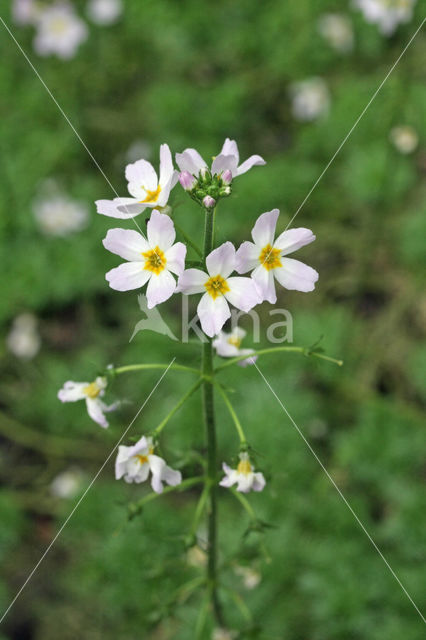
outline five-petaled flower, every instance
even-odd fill
[[[247,452],[243,452],[239,454],[240,460],[236,469],[232,469],[225,463],[222,464],[225,477],[218,483],[222,486],[228,488],[237,483],[236,491],[246,493],[252,490],[257,492],[262,491],[266,483],[264,476],[261,472],[255,472],[250,460]]]
[[[89,32],[86,24],[78,16],[71,5],[63,3],[61,4],[54,4],[41,9],[36,9],[35,19],[37,31],[34,41],[34,48],[37,53],[42,56],[47,56],[53,54],[64,60],[72,58],[75,54],[80,44],[86,40]]]
[[[245,359],[238,362],[239,365],[244,367],[248,365],[253,364],[258,357],[251,354],[255,353],[251,349],[241,348],[242,339],[246,336],[246,331],[240,327],[236,327],[229,333],[222,331],[219,334],[212,344],[219,356],[231,358],[245,355],[250,356]]]
[[[225,242],[207,256],[206,261],[207,273],[198,269],[189,269],[183,272],[179,278],[177,291],[187,295],[200,293],[204,293],[197,307],[197,311],[203,331],[207,336],[212,337],[218,334],[231,314],[228,302],[242,311],[247,312],[262,300],[252,279],[244,277],[229,277],[236,267],[236,255],[235,248],[231,242]]]
[[[237,143],[233,140],[226,138],[219,155],[214,158],[211,168],[211,175],[221,175],[226,171],[230,171],[233,178],[243,174],[256,165],[266,165],[265,159],[258,155],[252,155],[239,166],[239,153]],[[187,148],[181,153],[176,154],[176,162],[182,172],[186,171],[195,176],[197,176],[208,168],[206,163],[199,153],[195,149]],[[225,176],[226,184],[230,183],[229,176],[229,172]]]
[[[59,400],[63,402],[73,402],[84,399],[86,402],[87,410],[90,417],[103,428],[107,428],[109,424],[106,419],[104,413],[114,411],[119,405],[119,401],[111,405],[106,405],[101,399],[105,392],[107,385],[107,381],[105,377],[98,377],[92,382],[79,382],[69,381],[65,382],[63,388],[59,390],[58,395]]]
[[[103,242],[105,248],[128,261],[107,272],[106,277],[112,289],[120,291],[126,291],[142,287],[148,282],[146,294],[149,309],[166,300],[176,291],[176,281],[172,274],[179,275],[183,273],[186,253],[186,246],[180,242],[173,244],[176,236],[174,225],[169,216],[154,209],[147,225],[147,240],[136,230],[128,230],[116,228],[109,230]]]
[[[166,206],[171,190],[175,185],[178,179],[178,172],[174,170],[170,149],[166,143],[160,146],[160,174],[158,178],[153,166],[148,161],[141,159],[132,164],[127,165],[125,173],[128,184],[128,190],[132,197],[123,198],[119,197],[112,200],[100,200],[96,201],[98,213],[111,217],[120,218],[133,218],[147,208],[157,208]]]
[[[132,446],[119,446],[118,454],[116,459],[115,468],[115,476],[117,480],[122,478],[129,483],[140,483],[146,481],[151,471],[151,485],[153,490],[157,493],[162,493],[163,489],[163,483],[173,486],[180,484],[182,480],[181,473],[170,468],[162,458],[154,454],[155,449],[152,438],[148,437],[142,436],[136,444]]]
[[[280,210],[276,209],[261,214],[251,232],[253,243],[247,241],[242,244],[236,253],[237,261],[236,269],[238,273],[244,273],[253,270],[252,276],[263,299],[275,304],[277,299],[274,281],[274,277],[284,288],[305,292],[312,291],[318,278],[318,274],[314,269],[295,259],[284,257],[316,239],[310,229],[300,228],[286,230],[274,240],[276,225]]]

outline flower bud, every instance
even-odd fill
[[[187,191],[191,191],[195,186],[197,182],[194,176],[192,175],[187,171],[183,171],[179,176],[179,181],[183,188]]]
[[[213,208],[216,204],[216,203],[215,199],[208,195],[206,195],[203,199],[202,203],[205,208]]]
[[[232,174],[231,170],[227,169],[222,173],[221,178],[224,185],[230,185],[232,181]]]
[[[231,190],[230,186],[227,186],[221,189],[220,195],[222,195],[226,196],[230,195],[231,191]]]

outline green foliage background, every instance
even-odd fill
[[[294,222],[313,229],[318,240],[300,256],[320,271],[319,287],[310,295],[281,290],[279,303],[293,313],[295,344],[309,345],[322,336],[325,352],[345,359],[344,368],[294,355],[265,356],[258,364],[417,604],[424,606],[425,444],[421,412],[425,403],[424,385],[426,301],[421,297],[425,264],[425,72],[426,41],[420,33]],[[126,195],[124,172],[126,150],[137,138],[152,144],[154,164],[159,144],[167,141],[174,152],[194,146],[207,158],[217,153],[226,135],[239,141],[242,158],[259,152],[269,163],[236,180],[233,196],[220,204],[217,238],[242,242],[260,213],[279,206],[284,228],[421,21],[423,10],[419,1],[413,21],[386,39],[346,3],[329,0],[288,2],[248,0],[217,1],[125,0],[125,11],[116,26],[90,28],[90,37],[73,60],[40,59],[32,52],[32,28],[11,28],[119,194]],[[118,262],[102,248],[101,240],[115,221],[95,214],[94,199],[113,197],[107,184],[5,30],[0,28],[0,103],[1,107],[0,248],[3,275],[0,320],[4,337],[17,313],[30,310],[39,316],[43,343],[40,353],[29,364],[16,360],[1,341],[0,504],[1,611],[5,609],[77,500],[53,500],[48,487],[58,473],[75,465],[85,473],[84,489],[156,381],[159,372],[123,376],[115,381],[112,395],[129,399],[105,433],[89,420],[81,404],[60,406],[55,395],[66,379],[89,379],[108,364],[177,360],[196,367],[199,346],[179,344],[147,331],[128,341],[140,314],[135,294],[109,291],[103,274]],[[254,368],[223,376],[235,391],[233,401],[269,482],[263,494],[248,497],[261,518],[274,525],[263,538],[271,561],[260,553],[257,533],[243,538],[248,519],[228,492],[220,492],[220,545],[224,584],[239,591],[262,629],[259,638],[290,640],[419,640],[424,637],[421,619]],[[126,503],[150,490],[114,482],[111,460],[0,628],[2,639],[191,639],[201,599],[190,598],[167,619],[168,603],[179,586],[199,574],[185,562],[182,537],[187,532],[198,492],[161,498],[147,506],[141,516],[126,524]],[[41,181],[54,176],[71,196],[89,203],[92,213],[88,230],[63,238],[44,237],[38,229],[31,208]],[[290,113],[288,84],[317,74],[325,78],[331,91],[329,116],[309,125],[295,122]],[[162,447],[173,465],[191,449],[204,451],[199,398],[194,397],[166,429]],[[131,430],[134,436],[154,427],[191,383],[190,376],[170,372]],[[319,15],[338,10],[351,17],[355,34],[354,52],[344,56],[333,51],[316,30]],[[177,185],[171,199],[176,220],[196,239],[201,235],[200,212]],[[389,130],[400,123],[414,126],[421,141],[415,154],[403,157],[389,142]],[[238,445],[229,417],[218,400],[220,459],[230,459]],[[236,563],[253,565],[263,575],[259,587],[247,593],[232,568]],[[161,311],[173,330],[179,330],[178,298],[163,305]],[[242,627],[241,613],[225,591],[222,595],[231,627]],[[261,310],[267,327],[270,307],[266,302]],[[83,16],[84,2],[74,3]]]

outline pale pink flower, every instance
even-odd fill
[[[250,157],[240,165],[239,162],[239,152],[237,144],[234,140],[226,139],[220,153],[213,161],[211,168],[212,175],[220,175],[227,171],[225,178],[228,185],[230,182],[230,176],[228,170],[233,178],[245,173],[255,165],[266,165],[265,159],[258,155],[254,155]],[[180,153],[176,154],[176,162],[182,172],[187,171],[192,175],[197,176],[208,168],[206,163],[199,153],[195,149],[189,148]]]

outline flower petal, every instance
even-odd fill
[[[278,208],[271,211],[266,212],[259,216],[252,230],[251,234],[254,242],[260,249],[264,248],[267,244],[273,245],[274,243],[275,230],[277,221],[279,214]]]
[[[259,165],[264,165],[267,163],[266,162],[261,156],[257,155],[252,155],[239,166],[237,170],[237,175],[239,176],[245,173],[254,166]]]
[[[146,205],[142,204],[135,198],[116,198],[112,200],[100,200],[96,201],[97,212],[103,215],[116,218],[125,219],[132,218],[141,213],[146,207]]]
[[[241,274],[245,273],[256,268],[259,264],[260,248],[253,243],[248,241],[244,241],[236,252],[236,271]]]
[[[152,475],[151,482],[152,489],[157,493],[162,493],[163,489],[163,485],[162,483],[163,479],[163,475],[166,465],[165,461],[161,457],[151,454],[149,457],[149,464]]]
[[[237,175],[237,159],[232,155],[224,155],[221,153],[214,159],[212,164],[211,171],[212,174],[220,174],[229,169],[233,176]]]
[[[150,249],[147,240],[138,232],[134,230],[129,230],[117,228],[109,230],[106,236],[102,241],[105,248],[109,251],[121,257],[126,260],[135,262],[144,260],[142,254]]]
[[[159,304],[163,302],[172,296],[176,288],[176,282],[174,278],[168,270],[164,269],[161,273],[157,274],[153,273],[149,281],[146,293],[148,310]]]
[[[252,489],[257,492],[259,492],[263,490],[266,484],[265,478],[261,472],[257,472],[253,474],[254,476],[253,480]]]
[[[162,186],[169,182],[173,175],[174,171],[172,157],[169,146],[166,144],[162,144],[160,147],[160,171],[159,184]]]
[[[277,298],[275,288],[273,273],[274,270],[269,270],[265,269],[263,265],[259,265],[253,272],[251,276],[257,287],[259,293],[262,298],[272,304],[276,304]]]
[[[282,258],[282,266],[273,270],[275,277],[281,285],[290,290],[295,290],[304,292],[308,292],[314,290],[316,281],[318,280],[319,275],[313,268],[297,260],[289,258]]]
[[[166,269],[179,276],[183,273],[185,265],[185,260],[187,248],[182,242],[178,242],[165,252],[165,257],[167,261],[166,265]]]
[[[158,185],[158,181],[156,172],[150,162],[142,159],[126,166],[125,174],[126,178],[129,184],[129,192],[131,184],[133,187],[145,190],[155,191]]]
[[[239,160],[239,152],[237,144],[235,140],[232,140],[228,138],[226,138],[221,150],[221,155],[223,155],[234,156],[236,160],[236,164],[238,164]]]
[[[207,270],[210,276],[220,275],[224,278],[227,278],[235,269],[236,263],[236,259],[235,255],[236,253],[234,245],[229,241],[224,243],[214,250],[207,256],[206,261]]]
[[[163,185],[156,203],[152,203],[151,207],[163,207],[167,204],[170,194],[171,189],[176,185],[179,175],[177,171],[173,171],[172,175],[168,181]]]
[[[143,268],[143,264],[140,262],[128,262],[122,264],[108,272],[105,277],[109,283],[110,287],[118,291],[126,291],[136,289],[142,287],[148,281],[151,276],[151,272]]]
[[[196,150],[191,148],[187,148],[181,153],[176,154],[176,162],[181,172],[182,171],[189,171],[192,175],[198,176],[200,170],[207,167],[207,165],[201,156]]]
[[[88,413],[92,420],[93,420],[102,427],[107,428],[109,424],[105,417],[103,413],[102,406],[97,398],[86,398],[86,404]]]
[[[256,305],[262,302],[261,296],[252,278],[246,277],[232,277],[227,279],[227,282],[231,290],[224,294],[226,298],[232,305],[246,313]]]
[[[280,249],[283,255],[287,255],[308,244],[314,241],[316,237],[311,230],[304,228],[296,228],[284,231],[274,242],[274,247]]]
[[[209,278],[208,274],[198,269],[192,268],[184,271],[180,277],[179,276],[178,285],[176,291],[184,294],[188,295],[205,292],[206,290],[204,284]]]
[[[57,395],[58,399],[62,402],[74,402],[82,399],[86,397],[83,391],[89,384],[88,382],[80,382],[68,381],[64,383],[62,390],[61,388]]]
[[[167,251],[172,246],[176,236],[176,234],[173,222],[167,214],[163,214],[154,209],[147,224],[147,234],[149,245],[153,250],[157,245],[163,251]]]
[[[219,333],[226,321],[231,315],[229,306],[224,296],[220,296],[214,299],[206,292],[202,297],[197,308],[198,317],[199,317],[202,329],[207,336],[213,337]]]

